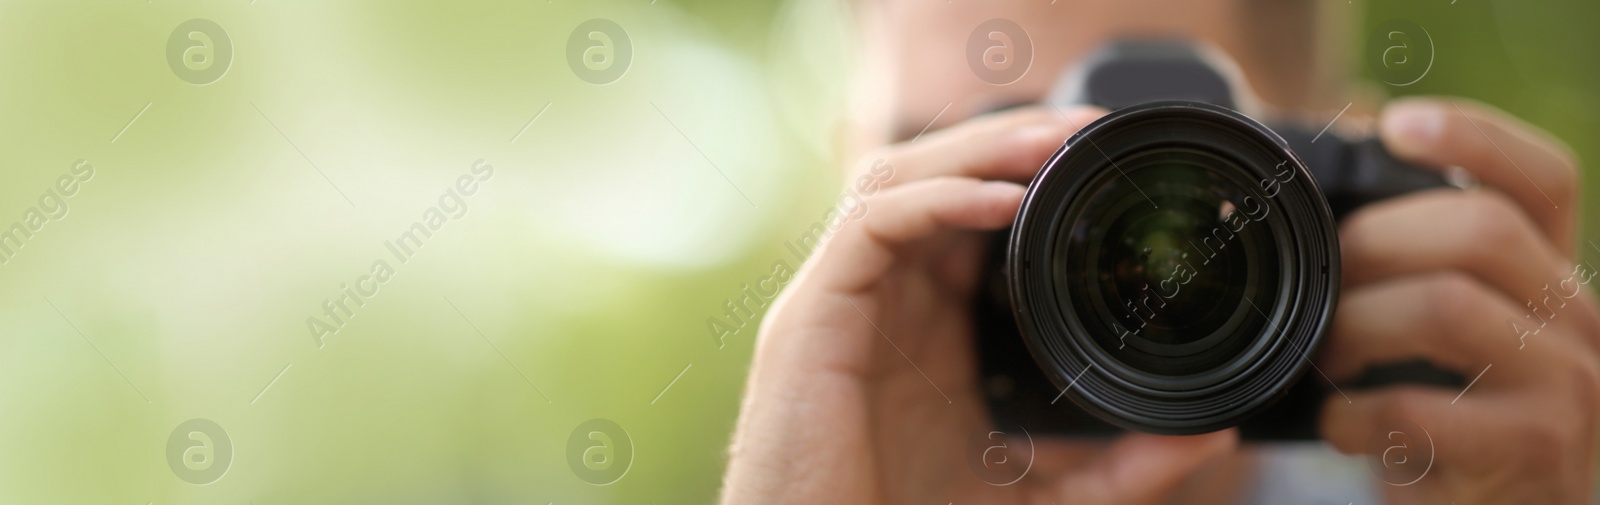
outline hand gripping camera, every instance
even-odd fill
[[[1340,287],[1340,252],[1335,223],[1350,210],[1376,200],[1449,185],[1442,174],[1396,161],[1376,139],[1352,140],[1289,125],[1269,127],[1234,110],[1238,99],[1225,71],[1234,68],[1222,56],[1174,41],[1121,41],[1106,46],[1059,81],[1049,100],[1057,107],[1088,103],[1114,111],[1069,137],[1030,184],[1012,228],[993,236],[974,312],[983,386],[995,421],[1037,434],[1108,435],[1124,430],[1176,435],[1202,433],[1237,426],[1251,439],[1315,439],[1320,405],[1334,387],[1321,374],[1307,372],[1332,322]],[[1358,381],[1338,386],[1346,391],[1405,382],[1460,387],[1464,378],[1423,361],[1372,366]]]

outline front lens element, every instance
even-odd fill
[[[1156,102],[1119,109],[1084,127],[1055,154],[1030,185],[1007,243],[1007,277],[1012,309],[1028,353],[1061,394],[1104,421],[1129,429],[1162,434],[1194,434],[1232,426],[1275,403],[1301,376],[1330,324],[1338,292],[1339,254],[1331,211],[1305,165],[1268,128],[1230,109],[1195,102]]]
[[[1074,311],[1106,354],[1145,373],[1168,376],[1192,375],[1223,366],[1261,336],[1267,320],[1255,307],[1268,311],[1279,290],[1282,263],[1268,218],[1274,217],[1261,198],[1250,192],[1238,174],[1247,174],[1222,157],[1194,149],[1168,148],[1147,150],[1124,160],[1088,183],[1085,197],[1068,208],[1054,258],[1063,311]]]

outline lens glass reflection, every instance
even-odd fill
[[[1089,181],[1085,197],[1069,208],[1054,259],[1056,278],[1065,292],[1063,309],[1075,313],[1102,349],[1121,362],[1148,373],[1177,376],[1199,373],[1225,365],[1260,337],[1279,289],[1282,263],[1272,224],[1277,217],[1243,171],[1218,155],[1189,149],[1166,148],[1146,151],[1118,161],[1116,167]]]

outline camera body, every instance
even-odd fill
[[[1058,108],[1087,103],[1114,111],[1068,139],[1032,183],[1014,227],[992,237],[974,310],[982,386],[997,425],[1046,435],[1110,436],[1128,429],[1165,434],[1195,434],[1238,425],[1247,440],[1315,439],[1321,404],[1335,389],[1319,372],[1306,373],[1335,311],[1340,280],[1336,220],[1363,204],[1411,192],[1449,186],[1442,174],[1396,161],[1376,139],[1349,140],[1292,125],[1269,128],[1232,110],[1238,105],[1227,59],[1179,41],[1123,41],[1110,43],[1060,80],[1049,101]],[[1460,387],[1462,377],[1421,362],[1376,366],[1344,390],[1411,382]],[[1172,269],[1204,278],[1179,298]],[[1158,244],[1179,243],[1187,232],[1187,242],[1165,256]]]

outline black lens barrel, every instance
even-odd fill
[[[1196,102],[1154,102],[1118,110],[1083,128],[1053,155],[1029,187],[1007,246],[1007,272],[1011,302],[1022,337],[1038,366],[1063,394],[1086,411],[1122,428],[1161,434],[1196,434],[1230,427],[1273,404],[1301,377],[1332,319],[1339,281],[1339,255],[1333,216],[1313,177],[1285,141],[1263,125],[1227,108]],[[1137,300],[1129,286],[1158,285],[1175,264],[1193,271],[1187,278],[1204,277],[1210,288],[1189,290],[1208,299],[1181,299],[1178,290],[1169,299]],[[1227,241],[1234,238],[1230,267],[1198,262]],[[1210,231],[1206,219],[1225,223],[1215,242],[1193,243]],[[1178,255],[1140,245],[1139,241],[1182,248]],[[1193,191],[1183,190],[1188,177],[1206,182]],[[1195,209],[1213,208],[1223,201],[1219,214],[1208,217]],[[1192,322],[1180,320],[1186,314],[1207,314]],[[1128,251],[1153,257],[1127,258]]]

